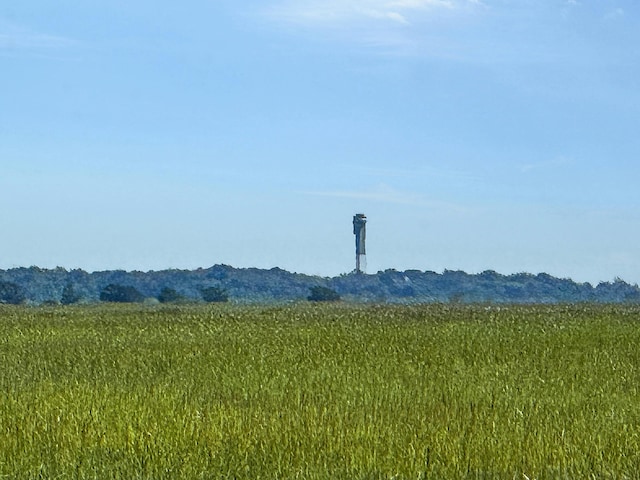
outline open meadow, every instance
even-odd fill
[[[0,306],[0,478],[15,479],[294,479],[407,479],[430,478],[517,479],[640,478],[640,306],[466,306],[462,305],[374,306],[302,304],[289,306],[171,306],[107,305],[35,308]]]

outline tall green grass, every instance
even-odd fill
[[[582,306],[489,307],[436,305],[415,307],[298,305],[285,307],[187,306],[164,307],[112,306],[38,308],[0,307],[0,478],[104,479],[227,478],[266,479],[571,478],[640,478],[640,311],[639,307]]]

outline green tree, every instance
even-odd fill
[[[68,305],[76,303],[81,299],[80,293],[77,293],[72,283],[67,283],[62,292],[60,303],[64,305]]]
[[[0,304],[15,304],[13,305],[21,304],[25,302],[26,298],[23,288],[16,284],[11,282],[0,282]]]
[[[310,301],[317,302],[335,302],[341,299],[340,295],[334,290],[326,287],[320,286],[315,286],[310,288],[310,295],[306,298]]]
[[[174,288],[164,287],[158,296],[158,300],[162,303],[173,303],[183,301],[185,300],[185,297],[178,293]]]
[[[209,287],[201,289],[201,293],[202,297],[205,302],[214,303],[220,303],[227,302],[229,298],[227,291],[218,287]]]
[[[144,301],[144,297],[134,286],[126,286],[115,284],[109,284],[100,292],[100,300],[104,302],[127,303],[138,303]]]

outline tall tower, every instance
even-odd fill
[[[356,214],[353,218],[353,231],[355,235],[356,249],[356,273],[363,273],[361,265],[367,263],[364,262],[366,253],[365,240],[366,242],[366,216],[363,214]]]

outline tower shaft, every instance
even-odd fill
[[[356,214],[353,218],[353,231],[355,236],[356,248],[356,273],[362,273],[362,264],[361,260],[364,260],[364,256],[366,255],[366,216],[363,214]]]

